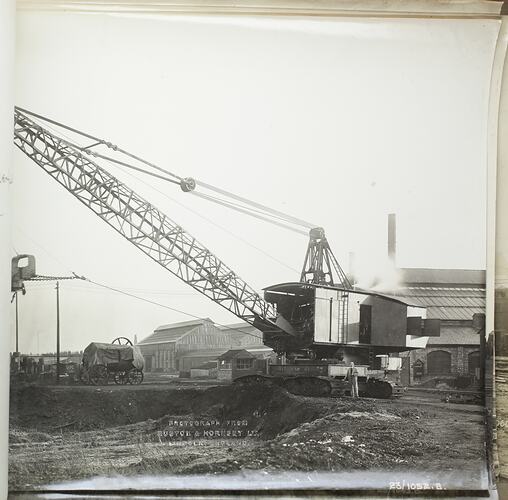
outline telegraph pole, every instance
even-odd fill
[[[16,338],[15,336],[16,348],[15,350],[17,354],[19,351],[19,335],[18,316],[18,294],[16,290],[15,295],[15,332]]]
[[[56,342],[57,340],[56,347],[56,383],[59,384],[60,380],[60,322],[59,299],[59,280],[56,283]]]

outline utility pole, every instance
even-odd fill
[[[16,352],[19,353],[19,341],[18,292],[22,290],[23,296],[26,292],[24,285],[24,281],[56,281],[56,341],[56,383],[59,384],[60,380],[60,315],[59,292],[59,280],[84,279],[73,272],[73,276],[54,276],[40,275],[36,274],[35,259],[33,255],[24,254],[15,256],[12,260],[12,267],[11,290],[15,294],[11,302],[15,299],[15,306],[16,322],[15,326],[16,340]],[[37,349],[39,352],[39,331],[37,331]],[[24,265],[20,264],[24,261],[28,262]]]
[[[60,322],[59,299],[59,283],[57,280],[56,285],[56,316],[57,314],[56,323],[56,333],[57,339],[56,337],[57,342],[56,347],[56,383],[59,384],[60,380]]]
[[[16,349],[15,350],[17,354],[19,351],[19,331],[18,320],[19,322],[18,315],[18,294],[19,293],[15,292],[15,333],[16,337],[15,339],[16,345]]]

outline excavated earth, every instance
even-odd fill
[[[32,489],[52,483],[103,475],[215,474],[250,470],[275,471],[349,471],[361,469],[382,470],[461,471],[477,475],[484,464],[484,417],[481,409],[443,403],[426,405],[414,401],[394,400],[309,398],[290,394],[278,387],[245,387],[223,386],[207,388],[153,387],[41,387],[29,386],[11,388],[9,481],[11,490]]]

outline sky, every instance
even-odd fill
[[[389,20],[151,16],[33,12],[18,12],[16,67],[16,103],[21,106],[103,138],[184,177],[188,175],[324,227],[335,255],[347,271],[350,251],[355,253],[355,270],[367,281],[387,268],[387,214],[397,213],[397,266],[485,269],[486,237],[486,133],[489,79],[499,23],[487,20]],[[192,289],[145,256],[81,204],[17,149],[14,153],[12,196],[12,253],[35,254],[38,274],[61,276],[75,273],[174,309],[178,312],[81,281],[61,282],[61,317],[62,349],[83,349],[91,341],[107,342],[118,336],[145,338],[159,325],[206,316],[221,324],[237,323],[237,318]],[[108,169],[188,231],[257,290],[279,282],[299,280],[308,238],[182,193],[177,186],[107,165]],[[21,352],[54,351],[56,315],[54,283],[27,283],[27,295],[19,297],[19,335]],[[14,313],[11,319],[11,343],[14,350]]]

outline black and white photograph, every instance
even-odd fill
[[[14,493],[129,490],[174,491],[361,491],[400,495],[480,496],[491,489],[495,461],[493,409],[494,300],[488,271],[493,240],[488,218],[492,206],[492,157],[493,88],[506,45],[500,44],[501,21],[494,16],[325,16],[174,12],[129,8],[87,10],[39,7],[27,2],[16,14],[12,164],[10,186],[10,236],[9,371],[9,490]]]

